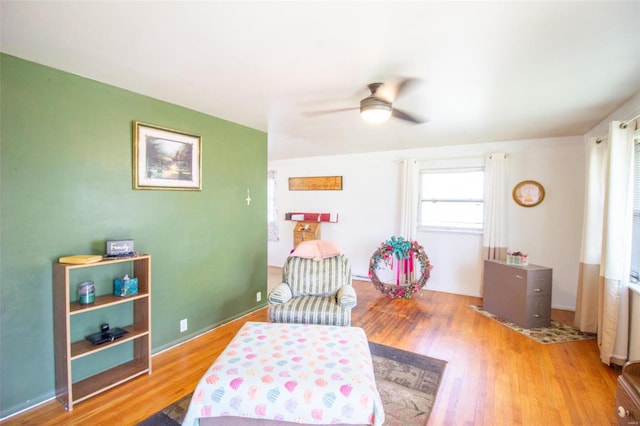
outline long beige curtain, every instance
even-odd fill
[[[417,205],[419,197],[419,168],[416,159],[402,159],[400,165],[400,172],[401,176],[400,189],[401,194],[400,215],[400,235],[406,239],[411,240],[415,239],[417,227]]]
[[[485,163],[484,214],[484,225],[483,246],[484,258],[489,259],[505,259],[507,248],[507,232],[506,228],[507,220],[506,216],[507,196],[507,187],[506,183],[507,169],[507,154],[503,153],[493,153],[487,156]]]
[[[608,138],[588,141],[585,206],[575,319],[575,326],[584,332],[597,332],[601,361],[609,366],[612,362],[620,365],[626,360],[628,349],[628,288],[631,257],[633,186],[633,141],[635,122],[628,124],[615,121],[610,123]]]

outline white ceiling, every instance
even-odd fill
[[[319,2],[109,1],[1,1],[1,48],[3,52],[269,132],[269,159],[416,148],[430,146],[564,136],[583,134],[640,90],[640,1],[466,2],[385,2]],[[356,110],[314,117],[303,116],[308,111],[358,106],[359,100],[368,94],[366,84],[376,81],[392,81],[404,76],[420,78],[422,82],[393,106],[429,120],[425,125],[411,125],[396,119],[380,125],[364,124]]]

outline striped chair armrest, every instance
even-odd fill
[[[269,303],[276,305],[283,304],[287,302],[292,298],[292,294],[290,286],[285,283],[281,283],[269,294],[268,299]]]
[[[338,305],[344,308],[352,308],[356,306],[357,302],[357,298],[355,290],[352,285],[343,285],[337,293],[337,301]]]

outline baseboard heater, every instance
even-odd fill
[[[370,281],[370,278],[368,276],[356,275],[352,275],[352,278],[355,279],[365,281]]]

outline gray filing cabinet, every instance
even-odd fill
[[[525,266],[508,264],[504,261],[496,260],[484,260],[484,280],[483,309],[495,315],[524,328],[546,327],[550,325],[551,313],[552,269],[547,267],[536,265],[529,265]]]

